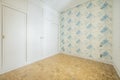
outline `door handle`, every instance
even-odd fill
[[[6,38],[4,37],[6,36],[2,35],[2,39]]]

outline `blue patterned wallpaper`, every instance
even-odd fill
[[[79,55],[79,56],[88,58],[96,60],[103,61],[109,63],[113,62],[112,61],[112,56],[111,58],[112,52],[112,0],[88,0],[90,1],[78,5],[73,8],[67,10],[61,13],[60,21],[60,46],[61,52],[70,54],[75,55]]]

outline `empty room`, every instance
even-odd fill
[[[0,80],[120,80],[120,0],[0,0]]]

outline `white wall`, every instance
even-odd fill
[[[1,0],[3,3],[4,4],[10,7],[21,11],[26,12],[27,8],[27,0]]]
[[[114,4],[113,9],[113,15],[114,13],[113,18],[113,25],[114,23],[113,28],[113,59],[114,65],[119,75],[120,75],[120,0],[113,0],[114,3],[113,6]]]
[[[49,5],[50,6],[54,9],[58,11],[59,12],[61,12],[71,8],[75,6],[76,6],[76,5],[81,3],[81,4],[89,0],[40,0],[46,3],[45,4]],[[56,7],[56,5],[57,5],[57,6]]]

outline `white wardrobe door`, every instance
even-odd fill
[[[5,70],[9,70],[14,69],[25,64],[26,62],[26,15],[23,13],[13,9],[3,6],[3,34],[5,37],[3,40],[3,67]]]
[[[1,66],[2,59],[1,56],[1,21],[2,23],[1,19],[2,15],[1,17],[1,0],[0,1],[0,71],[1,69],[2,64]]]
[[[36,5],[30,2],[29,4],[28,2],[28,21],[27,19],[28,23],[27,21],[28,25],[28,48],[27,46],[28,50],[27,48],[28,52],[27,50],[28,54],[27,52],[28,56],[27,57],[28,63],[31,63],[36,61],[42,59],[43,55],[43,38],[42,40],[43,34],[43,17],[42,12],[43,14],[42,7]]]

